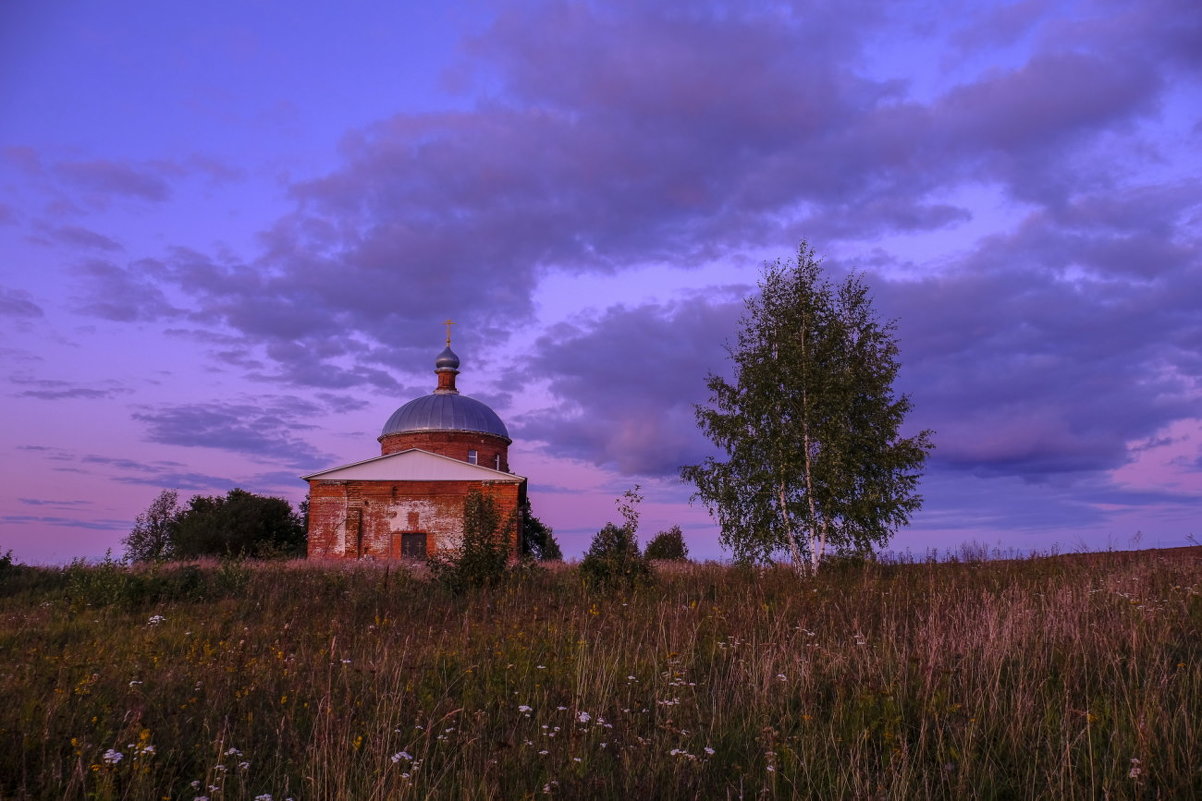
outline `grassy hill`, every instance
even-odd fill
[[[810,581],[784,571],[705,565],[661,569],[654,585],[624,593],[587,591],[571,567],[528,573],[502,587],[456,598],[423,577],[394,566],[229,563],[133,570],[112,564],[58,570],[7,565],[0,574],[0,799],[248,799],[785,798],[857,799],[1202,798],[1202,550],[1179,549],[990,561],[841,565]]]

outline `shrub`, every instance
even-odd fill
[[[509,556],[510,538],[514,524],[513,518],[503,521],[493,498],[473,489],[464,500],[464,529],[461,547],[431,557],[428,563],[435,578],[453,592],[458,594],[473,588],[494,585],[504,579]]]
[[[688,559],[688,549],[683,539],[682,530],[678,524],[667,530],[657,533],[647,545],[644,554],[647,560],[668,560],[683,561]]]
[[[67,582],[67,595],[72,604],[79,608],[90,606],[95,607],[109,606],[127,601],[131,594],[131,574],[121,562],[113,559],[110,552],[106,552],[105,560],[90,566],[83,558],[76,559],[66,568]]]
[[[605,587],[626,586],[649,582],[654,576],[648,561],[640,554],[634,535],[628,527],[608,523],[595,536],[580,566],[581,575],[588,584]]]
[[[615,502],[626,524],[621,527],[609,522],[594,538],[580,566],[581,575],[588,584],[607,586],[623,585],[630,586],[651,581],[654,574],[649,563],[639,550],[636,537],[639,520],[638,506],[643,500],[637,484]]]

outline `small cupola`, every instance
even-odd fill
[[[451,332],[450,328],[453,323],[451,320],[447,320],[446,346],[436,359],[435,364],[435,372],[438,378],[438,383],[434,394],[458,394],[454,378],[459,374],[460,359],[451,348]]]

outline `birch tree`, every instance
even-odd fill
[[[932,448],[930,430],[905,438],[899,432],[911,405],[907,396],[894,394],[893,383],[899,368],[895,323],[878,321],[864,280],[855,274],[836,285],[826,279],[812,249],[802,242],[795,261],[766,263],[757,294],[748,299],[735,345],[728,347],[733,369],[733,382],[712,374],[708,377],[709,403],[695,408],[699,427],[728,457],[682,468],[682,477],[696,485],[695,497],[703,501],[721,525],[721,541],[739,560],[767,562],[784,553],[798,571],[815,573],[827,553],[865,553],[885,543],[922,503],[916,491],[927,452]]]

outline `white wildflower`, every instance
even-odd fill
[[[578,722],[583,723],[588,723],[592,719],[590,714],[581,710],[577,717]]]
[[[107,749],[102,758],[106,764],[115,765],[119,763],[123,758],[123,754],[120,752],[113,749]]]

